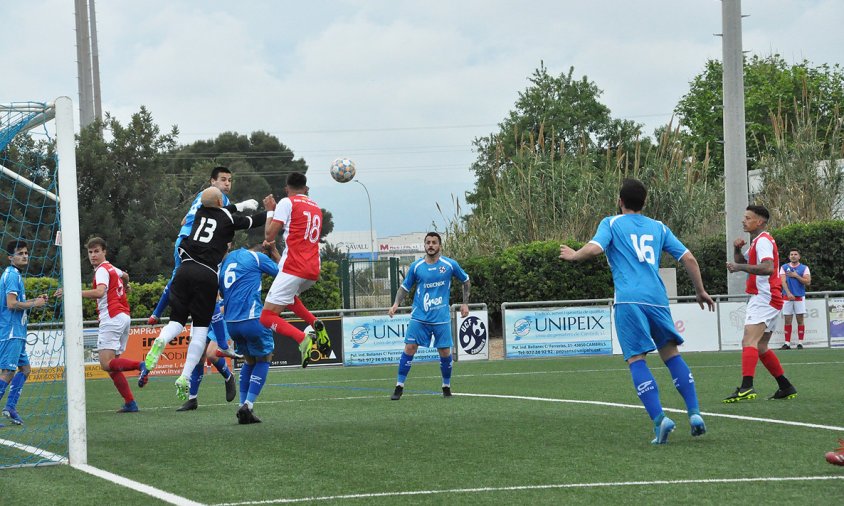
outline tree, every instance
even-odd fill
[[[778,53],[767,57],[753,56],[745,60],[744,76],[747,152],[750,168],[754,168],[768,147],[775,144],[774,117],[786,115],[786,123],[792,123],[806,106],[816,114],[814,122],[819,130],[818,137],[827,142],[844,109],[844,70],[838,64],[814,66],[806,60],[789,66]],[[709,155],[710,163],[709,179],[719,177],[723,172],[722,64],[717,60],[707,60],[703,71],[692,80],[689,92],[682,97],[675,110],[699,160]]]

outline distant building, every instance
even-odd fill
[[[350,259],[384,259],[392,257],[399,258],[400,265],[408,265],[415,260],[424,256],[424,240],[426,232],[419,232],[378,238],[374,237],[374,244],[370,240],[370,231],[333,232],[325,237],[325,242],[338,248],[341,252],[345,252]],[[375,251],[372,253],[373,246]]]
[[[752,203],[756,196],[761,192],[762,186],[762,169],[756,169],[748,171],[748,179],[749,199]],[[840,195],[833,211],[833,217],[836,219],[844,219],[844,195]],[[829,164],[829,161],[820,161],[816,163],[816,170],[818,178],[823,178],[825,172]],[[840,172],[844,173],[844,159],[837,159],[835,164]]]

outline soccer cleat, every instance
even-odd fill
[[[148,371],[151,371],[155,368],[166,345],[164,341],[156,337],[150,350],[147,354],[144,362]]]
[[[803,345],[802,344],[798,344],[797,347],[798,350],[802,350],[803,349]]]
[[[450,387],[451,386],[444,386],[443,385],[442,390],[443,397],[448,398],[452,397],[452,393]]]
[[[240,359],[244,358],[242,354],[239,354],[231,347],[224,350],[217,348],[215,352],[215,356],[222,358]]]
[[[326,357],[330,356],[331,350],[331,343],[324,324],[321,320],[317,319],[313,322],[312,327],[316,334],[316,338],[314,339],[315,345],[322,357]]]
[[[393,393],[390,398],[392,400],[398,400],[402,397],[403,391],[403,386],[397,385]]]
[[[315,333],[312,331],[305,334],[303,341],[298,346],[302,359],[302,367],[305,368],[309,364],[311,360],[310,351],[313,345],[313,338]]]
[[[741,401],[751,400],[756,398],[757,394],[753,387],[743,389],[738,386],[733,394],[723,399],[722,403],[733,403]]]
[[[231,402],[235,397],[237,393],[237,386],[235,380],[234,374],[232,372],[229,377],[225,381],[225,392],[226,392],[225,396],[227,402]]]
[[[700,436],[706,433],[706,428],[703,418],[698,414],[692,414],[689,418],[691,429],[691,434],[693,437]]]
[[[148,379],[149,371],[146,366],[145,362],[141,362],[139,368],[140,366],[140,374],[138,378],[138,388],[142,388],[148,383]]]
[[[159,317],[153,314],[148,319],[147,324],[150,325],[154,325],[158,324],[160,320]]]
[[[193,398],[187,400],[183,405],[176,410],[176,411],[180,412],[194,410],[198,409],[198,402],[197,398]]]
[[[839,447],[836,451],[827,452],[825,455],[826,461],[831,464],[840,466],[844,466],[844,439],[839,439]]]
[[[653,444],[667,444],[669,434],[674,430],[676,425],[674,421],[663,415],[663,419],[659,424],[654,426],[654,430],[655,438],[650,442]]]
[[[12,424],[17,425],[23,425],[23,421],[17,412],[15,408],[6,407],[2,412],[2,415],[10,420]]]
[[[181,375],[175,382],[176,389],[176,393],[178,398],[183,401],[188,399],[189,387],[189,379]]]
[[[784,389],[780,388],[772,395],[767,400],[776,400],[791,399],[797,397],[797,389],[792,385],[790,385]]]
[[[237,419],[239,424],[243,424],[262,423],[262,422],[246,404],[241,405],[236,414]]]
[[[135,400],[125,403],[124,403],[122,407],[116,412],[120,413],[134,413],[140,411]]]
[[[791,348],[789,344],[787,342],[780,347],[780,350],[790,350]]]

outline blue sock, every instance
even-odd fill
[[[399,362],[397,382],[403,385],[409,373],[412,366],[413,356],[402,352],[401,357]]]
[[[223,377],[226,381],[232,373],[231,372],[224,358],[219,358],[212,363],[219,372]]]
[[[2,379],[0,379],[0,400],[2,400],[3,396],[4,396],[9,383],[8,383]]]
[[[671,374],[674,385],[685,401],[689,415],[695,414],[699,414],[699,407],[694,380],[691,372],[684,360],[680,355],[676,355],[665,362]]]
[[[18,401],[20,397],[23,386],[27,379],[27,376],[21,372],[17,372],[12,379],[10,383],[9,394],[6,404],[6,408],[15,409]]]
[[[246,399],[247,402],[254,403],[261,391],[265,383],[268,373],[270,363],[262,361],[260,362],[256,362],[251,373],[249,381],[248,393]]]
[[[204,362],[200,362],[193,370],[191,374],[190,381],[189,395],[193,397],[197,395],[202,380],[204,375]]]
[[[168,282],[164,289],[160,298],[153,312],[153,315],[160,319],[162,314],[169,304],[169,300],[170,286],[172,281],[172,277]]]
[[[240,404],[242,404],[246,401],[250,384],[250,379],[254,368],[254,364],[244,363],[241,369],[240,373],[239,390],[240,388],[239,397]]]
[[[655,379],[644,360],[639,360],[629,364],[633,382],[640,400],[643,404],[651,419],[655,421],[664,413],[660,402],[658,388]]]
[[[452,371],[452,356],[450,355],[447,357],[440,357],[440,365],[443,381],[443,386],[450,386],[450,383]]]
[[[226,325],[218,303],[215,307],[211,322],[211,327],[218,347],[222,350],[226,350],[229,348],[228,341],[228,336],[226,330]]]

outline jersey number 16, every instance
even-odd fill
[[[648,234],[639,236],[635,234],[630,234],[630,238],[634,249],[637,255],[639,262],[646,262],[650,264],[655,264],[655,253],[653,248],[649,243],[653,242],[654,238],[653,235]]]

